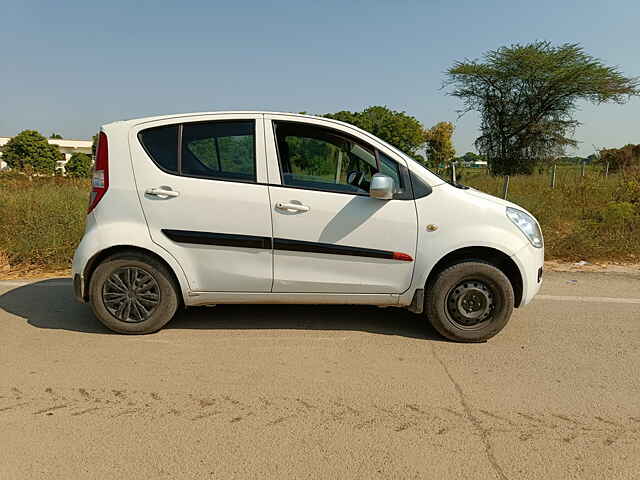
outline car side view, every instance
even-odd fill
[[[352,304],[403,307],[422,316],[443,336],[456,341],[481,342],[495,335],[507,324],[514,308],[527,305],[541,288],[544,241],[537,221],[520,206],[459,185],[451,185],[384,141],[349,124],[320,117],[274,112],[216,112],[164,116],[114,122],[100,128],[85,234],[73,257],[73,281],[76,299],[89,303],[98,319],[112,331],[130,334],[152,333],[163,327],[180,307],[234,303]]]

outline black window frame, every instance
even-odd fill
[[[398,162],[389,155],[359,138],[346,132],[322,125],[317,124],[287,120],[271,120],[274,141],[277,157],[281,183],[280,187],[343,194],[348,195],[370,197],[369,193],[352,192],[336,189],[296,185],[288,185],[284,183],[283,163],[281,157],[279,146],[277,130],[280,124],[300,125],[307,128],[315,128],[324,130],[330,135],[338,137],[343,137],[347,140],[355,143],[375,156],[377,173],[380,173],[380,153],[384,155],[396,164],[398,168],[399,177],[403,183],[403,188],[394,193],[393,200],[413,200],[414,196],[408,168],[404,165]]]
[[[155,166],[165,173],[176,176],[206,180],[221,181],[250,184],[259,184],[257,177],[257,170],[258,166],[257,157],[257,144],[256,125],[257,119],[253,118],[239,118],[237,119],[203,120],[188,122],[172,123],[154,126],[142,129],[137,134],[138,141],[147,155],[151,160]],[[239,122],[247,122],[251,124],[251,134],[253,138],[252,146],[253,150],[254,174],[252,179],[248,179],[228,177],[219,177],[211,175],[201,175],[186,173],[182,172],[182,158],[183,130],[185,125],[189,125],[219,123],[237,123]],[[177,126],[176,159],[176,171],[169,170],[160,165],[148,150],[141,138],[142,132],[155,128],[166,127],[169,126]]]

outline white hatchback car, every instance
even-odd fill
[[[515,308],[529,303],[540,288],[543,262],[543,241],[539,225],[532,215],[516,205],[459,185],[451,185],[385,142],[352,125],[320,117],[283,113],[255,112],[216,112],[155,117],[116,122],[102,127],[99,137],[86,231],[73,259],[74,290],[78,301],[89,302],[99,320],[116,332],[136,334],[153,332],[166,325],[179,307],[231,303],[357,304],[403,307],[425,316],[440,333],[451,340],[474,342],[488,340],[505,326]]]

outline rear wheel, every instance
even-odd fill
[[[425,301],[425,311],[430,322],[439,333],[451,340],[465,342],[482,342],[492,337],[502,330],[509,320],[514,308],[514,295],[512,285],[504,273],[495,266],[476,260],[469,260],[451,266],[441,272],[432,285],[428,286]]]
[[[178,307],[178,298],[172,277],[164,265],[152,257],[143,254],[131,252],[124,252],[107,258],[94,270],[89,287],[90,303],[94,313],[101,322],[110,329],[120,333],[133,334],[143,334],[155,332],[171,320]]]

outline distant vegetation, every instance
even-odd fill
[[[9,141],[3,148],[2,160],[6,162],[9,167],[16,170],[29,173],[54,174],[57,161],[63,158],[57,147],[48,143],[47,139],[38,132],[34,130],[25,130],[9,140]]]
[[[604,178],[600,167],[590,167],[585,178],[580,178],[580,168],[567,166],[559,169],[557,188],[550,189],[548,173],[512,177],[509,199],[531,211],[541,223],[545,239],[546,259],[605,261],[615,260],[640,262],[640,169],[616,173]],[[10,172],[0,174],[0,271],[53,270],[68,268],[75,248],[82,237],[90,187],[89,179],[51,177],[28,177]],[[485,169],[461,169],[462,182],[491,194],[501,196],[502,178],[488,175]]]
[[[535,42],[530,44],[505,46],[485,53],[481,60],[465,60],[457,62],[447,71],[445,85],[451,88],[449,94],[462,100],[463,112],[477,111],[481,116],[480,134],[475,143],[477,150],[488,159],[490,171],[495,175],[532,174],[540,163],[546,163],[563,156],[566,148],[578,145],[571,135],[579,123],[574,117],[577,101],[586,101],[596,104],[611,102],[624,103],[631,96],[640,94],[640,79],[623,76],[617,67],[610,67],[588,54],[577,44],[552,45],[548,42]]]
[[[384,106],[372,106],[360,112],[342,111],[322,115],[325,117],[349,123],[369,132],[418,160],[424,162],[422,154],[426,141],[425,130],[421,122],[404,112],[394,111]]]
[[[604,177],[602,169],[598,166],[587,168],[585,178],[581,177],[580,166],[565,165],[557,170],[557,188],[550,189],[549,172],[512,176],[510,181],[509,200],[531,211],[541,224],[545,240],[545,253],[547,259],[602,261],[619,260],[640,263],[640,167]],[[502,177],[494,177],[476,169],[463,169],[461,182],[495,196],[501,196],[503,184]]]
[[[66,164],[65,169],[66,175],[70,177],[87,177],[91,176],[92,168],[92,160],[90,156],[86,154],[82,153],[74,153]]]

